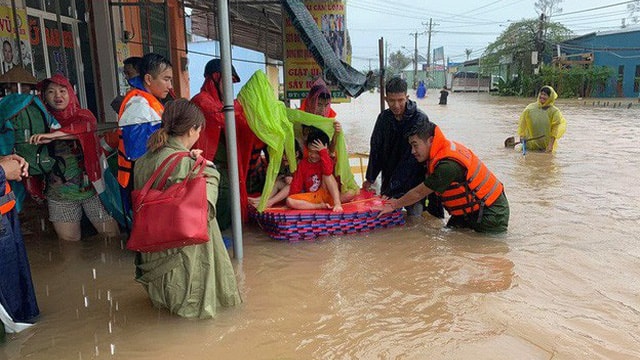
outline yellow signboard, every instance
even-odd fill
[[[285,97],[289,99],[304,99],[315,82],[322,77],[332,91],[332,102],[343,102],[348,99],[343,92],[324,78],[322,70],[319,66],[293,26],[290,18],[286,15],[284,37],[285,48],[284,77]],[[304,0],[305,5],[318,25],[318,27],[333,50],[340,59],[346,62],[349,58],[347,42],[347,34],[345,21],[346,6],[343,0],[330,1],[326,0]]]
[[[22,53],[22,65],[31,71],[32,64],[31,48],[29,38],[26,11],[19,5],[22,5],[21,1],[16,1],[17,13],[17,27],[14,20],[14,15],[10,0],[0,0],[0,42],[2,45],[2,51],[0,52],[1,68],[2,73],[6,72],[14,66],[20,64],[19,53]],[[19,37],[19,42],[16,36],[16,29],[18,29]]]

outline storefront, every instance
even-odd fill
[[[91,110],[102,123],[116,121],[116,114],[108,105],[116,95],[125,93],[128,88],[122,73],[122,61],[129,56],[140,56],[149,52],[159,53],[169,58],[174,65],[174,88],[180,96],[189,96],[183,9],[177,0],[141,0],[107,1],[69,0],[0,0],[0,41],[3,45],[3,50],[0,54],[0,72],[3,73],[15,66],[23,66],[34,74],[39,81],[58,73],[65,75],[75,87],[82,106]]]
[[[212,39],[219,39],[216,1],[197,0],[0,0],[0,40],[3,44],[1,73],[19,64],[31,71],[40,81],[58,72],[67,76],[75,87],[82,106],[92,111],[101,123],[115,123],[118,116],[109,104],[119,94],[123,94],[129,89],[122,73],[123,60],[131,56],[141,56],[152,51],[168,57],[173,66],[174,90],[177,96],[189,98],[189,72],[186,23],[190,23],[193,34]],[[231,43],[252,50],[263,52],[271,64],[283,60],[283,21],[282,4],[278,1],[233,0],[229,9],[230,15]],[[277,89],[278,77],[278,66],[266,66]],[[194,69],[200,82],[202,69]]]

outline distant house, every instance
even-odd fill
[[[479,75],[480,69],[480,59],[471,59],[473,60],[468,60],[455,67],[450,84],[450,89],[454,92],[486,92],[490,91],[491,76],[485,75]]]
[[[640,28],[624,29],[614,31],[589,33],[563,42],[558,45],[559,56],[557,60],[566,64],[605,66],[614,69],[616,74],[607,85],[603,92],[599,96],[638,97],[640,90]]]
[[[418,81],[425,81],[427,78],[426,69],[424,69],[424,64],[426,64],[426,59],[422,55],[418,55],[418,61],[417,70],[415,73],[414,70],[415,70],[413,61],[402,70],[400,76],[406,80],[410,88],[415,84],[417,86]],[[415,75],[415,81],[413,80]]]

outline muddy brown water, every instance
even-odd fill
[[[122,249],[122,239],[106,240],[95,236],[78,243],[63,243],[51,235],[51,226],[37,216],[26,216],[23,227],[32,233],[25,236],[41,315],[35,327],[9,337],[0,348],[0,359],[640,359],[640,235],[640,191],[637,185],[640,154],[640,108],[636,102],[630,109],[592,106],[590,101],[558,101],[569,126],[556,154],[523,154],[503,148],[504,138],[514,135],[519,114],[530,99],[502,99],[483,94],[452,93],[447,106],[438,106],[433,88],[418,104],[447,135],[473,149],[504,183],[511,207],[509,232],[496,236],[444,229],[442,220],[415,218],[403,227],[292,244],[270,240],[260,229],[250,224],[244,230],[244,260],[234,262],[244,304],[221,312],[212,320],[186,320],[152,307],[142,287],[133,280],[133,254]],[[351,151],[368,151],[368,141],[379,107],[378,93],[368,93],[349,103],[334,106],[343,124]]]

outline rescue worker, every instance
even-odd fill
[[[398,199],[391,198],[385,202],[379,216],[420,200],[435,192],[440,197],[442,204],[451,216],[447,224],[447,227],[470,228],[478,232],[490,232],[495,233],[507,231],[509,215],[509,205],[505,194],[503,185],[496,177],[473,152],[460,143],[448,140],[434,123],[422,122],[413,127],[407,134],[412,154],[419,163],[426,163],[427,171],[424,182],[415,187]]]
[[[151,134],[160,127],[164,107],[161,100],[167,97],[172,87],[172,66],[168,59],[158,54],[150,53],[143,56],[139,66],[142,88],[135,87],[127,93],[120,108],[118,124],[121,132],[118,148],[118,181],[122,187],[130,191],[131,187],[131,179],[134,161],[145,153],[147,149],[147,142]]]

